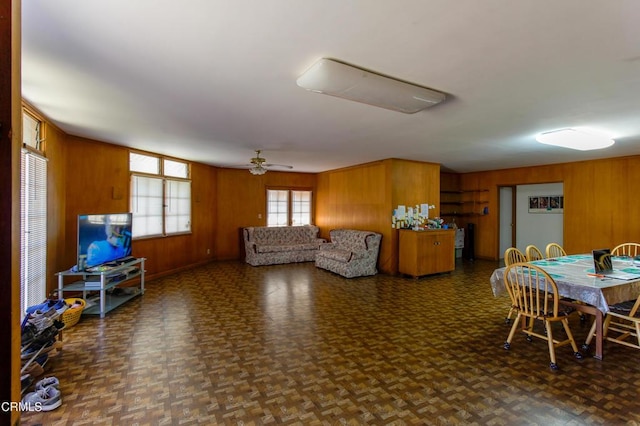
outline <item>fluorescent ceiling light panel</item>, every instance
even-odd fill
[[[437,104],[445,100],[446,94],[437,91],[376,73],[338,61],[327,58],[322,58],[315,63],[303,74],[297,80],[297,85],[311,91],[330,95],[409,114],[414,113]]]
[[[584,151],[591,150],[600,149],[612,146],[615,142],[614,140],[606,137],[574,129],[563,129],[539,134],[536,138],[537,141],[544,144],[551,145]]]

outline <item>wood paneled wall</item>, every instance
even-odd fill
[[[633,215],[640,207],[640,199],[637,195],[636,182],[640,181],[640,156],[632,156],[589,161],[463,174],[460,179],[462,189],[473,189],[484,188],[489,189],[489,215],[478,217],[476,229],[476,256],[481,258],[498,259],[500,255],[498,238],[499,214],[498,187],[503,186],[563,182],[564,186],[564,225],[563,245],[567,252],[574,253],[589,252],[596,247],[613,247],[620,243],[630,241],[640,241],[640,222],[636,220]],[[517,226],[527,226],[520,222]]]
[[[391,270],[394,258],[390,249],[391,236],[390,217],[391,194],[388,182],[388,166],[384,161],[380,161],[318,174],[318,201],[316,211],[316,224],[321,227],[322,238],[330,239],[329,230],[337,228],[344,228],[374,231],[382,234],[382,239],[378,264],[380,270]]]
[[[73,136],[68,136],[65,141],[65,161],[50,161],[51,174],[57,175],[64,169],[65,194],[55,194],[55,201],[64,211],[64,219],[61,223],[63,244],[55,244],[55,238],[51,240],[63,254],[51,271],[63,270],[76,263],[77,214],[103,213],[129,211],[130,182],[128,148]],[[216,204],[216,168],[196,163],[192,163],[191,171],[192,183],[192,230],[190,234],[148,239],[137,239],[133,245],[133,255],[147,258],[146,267],[150,277],[190,267],[214,259],[215,248]]]
[[[47,208],[47,271],[52,272],[47,275],[47,288],[50,293],[58,285],[54,272],[61,270],[59,265],[64,265],[62,269],[70,267],[75,261],[71,264],[67,264],[67,254],[69,250],[76,252],[75,243],[69,249],[66,244],[66,200],[67,182],[66,167],[60,165],[66,164],[66,135],[61,130],[47,122],[43,117],[38,115],[33,109],[29,108],[30,112],[34,113],[43,122],[42,135],[45,139],[44,145],[45,155],[48,160],[47,165],[47,191],[48,195]]]
[[[82,214],[93,214],[125,212],[129,211],[128,188],[129,182],[128,161],[128,148],[72,136],[68,136],[65,141],[66,149],[65,163],[50,161],[48,166],[53,168],[52,172],[57,175],[62,167],[65,174],[66,190],[62,206],[66,207],[64,226],[64,255],[59,271],[68,268],[76,263],[77,247],[77,215]]]
[[[316,193],[316,175],[309,173],[298,173],[270,171],[263,175],[255,176],[245,169],[217,168],[217,203],[216,207],[217,215],[215,222],[216,259],[244,259],[241,228],[249,226],[266,226],[266,189],[289,189],[312,190],[314,195],[313,206],[318,203]]]
[[[374,231],[383,234],[378,265],[380,272],[395,274],[398,270],[397,246],[398,242],[397,230],[391,228],[391,217],[393,210],[398,204],[409,206],[426,202],[439,206],[440,176],[440,166],[436,164],[394,159],[385,160],[322,173],[318,174],[318,200],[316,214],[316,222],[322,229],[323,237],[328,238],[330,230],[336,228],[350,228]],[[437,210],[432,212],[433,217],[439,214]]]

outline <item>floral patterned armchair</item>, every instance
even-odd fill
[[[330,231],[331,242],[321,245],[319,250],[316,255],[315,266],[341,275],[347,278],[372,275],[377,274],[377,262],[382,235],[378,233],[367,231],[344,229],[335,229]]]

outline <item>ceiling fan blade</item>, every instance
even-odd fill
[[[293,166],[289,165],[277,164],[266,163],[268,164],[263,164],[263,167],[266,167],[271,168],[273,167],[278,168],[282,168],[293,169]]]

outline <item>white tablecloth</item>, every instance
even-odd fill
[[[640,278],[635,280],[624,280],[596,277],[587,275],[594,273],[593,258],[591,254],[578,254],[552,259],[542,260],[530,262],[545,270],[556,282],[560,295],[592,305],[604,313],[609,311],[609,305],[629,300],[635,300],[640,294]],[[505,267],[494,270],[490,279],[494,296],[498,296],[506,292],[505,284],[503,278]],[[613,257],[614,270],[620,270],[626,272],[640,275],[640,268],[632,263],[631,259]]]

